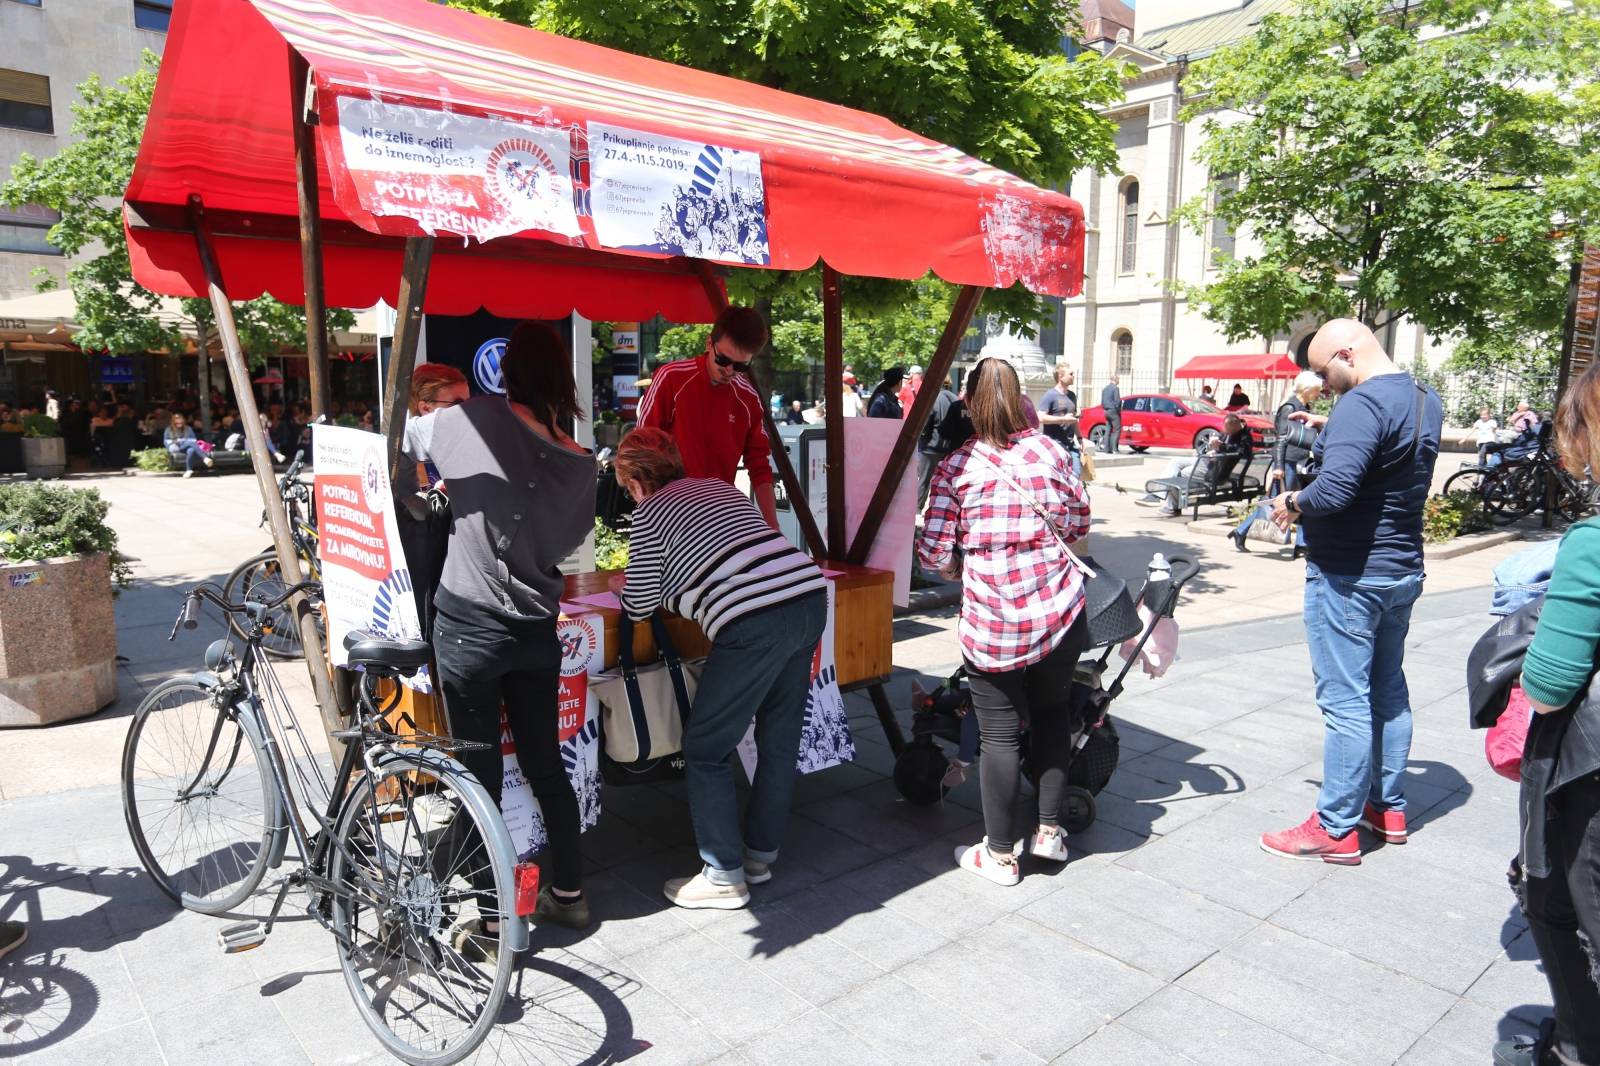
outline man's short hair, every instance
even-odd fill
[[[729,306],[719,314],[713,325],[710,339],[713,346],[726,336],[739,350],[755,353],[766,345],[769,334],[767,324],[759,312],[755,308],[744,306]]]

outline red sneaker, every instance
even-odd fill
[[[1405,844],[1407,839],[1407,829],[1404,811],[1377,807],[1370,802],[1365,805],[1359,825],[1370,830],[1392,844]]]
[[[1263,850],[1281,857],[1306,860],[1320,860],[1330,863],[1344,865],[1358,865],[1361,861],[1358,834],[1351,831],[1341,838],[1332,838],[1323,827],[1317,814],[1313,812],[1303,824],[1278,832],[1263,834],[1259,842]]]

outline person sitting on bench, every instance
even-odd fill
[[[1193,456],[1171,460],[1161,480],[1173,482],[1165,488],[1165,497],[1150,492],[1137,503],[1146,506],[1161,505],[1160,513],[1165,516],[1175,516],[1181,513],[1187,501],[1187,490],[1178,483],[1208,476],[1217,469],[1219,481],[1242,463],[1247,469],[1253,454],[1253,444],[1250,432],[1238,416],[1230,414],[1223,419],[1223,436],[1213,436],[1204,449]],[[1220,468],[1212,464],[1223,464]]]

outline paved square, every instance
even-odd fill
[[[1451,571],[1419,602],[1409,647],[1417,731],[1408,783],[1412,842],[1373,850],[1355,869],[1282,861],[1258,850],[1256,837],[1307,815],[1320,777],[1320,739],[1291,566],[1265,559],[1244,561],[1269,571],[1282,611],[1256,620],[1206,626],[1221,591],[1194,590],[1208,610],[1186,623],[1180,662],[1159,681],[1135,675],[1113,711],[1123,734],[1122,763],[1064,869],[1025,862],[1022,885],[1003,890],[953,868],[951,850],[981,836],[976,779],[928,809],[901,802],[888,776],[893,762],[865,697],[848,698],[861,753],[858,763],[803,780],[784,856],[747,912],[676,912],[660,897],[660,880],[696,868],[681,786],[608,792],[603,825],[586,836],[587,883],[598,923],[586,933],[540,930],[514,985],[516,1019],[498,1029],[474,1061],[517,1063],[797,1063],[1346,1064],[1487,1062],[1492,1041],[1536,1028],[1549,994],[1503,873],[1516,844],[1516,788],[1487,769],[1480,735],[1467,730],[1463,691],[1465,651],[1487,624],[1487,561],[1474,582]],[[126,713],[147,681],[195,661],[200,644],[164,645],[179,589],[218,567],[175,550],[162,579],[122,606],[127,700],[93,720],[45,733],[0,737],[0,915],[30,922],[29,943],[0,965],[0,1056],[42,1064],[366,1063],[388,1061],[355,1014],[325,932],[301,916],[281,924],[261,950],[225,957],[215,945],[220,920],[179,912],[154,890],[135,860],[120,814],[115,762]],[[911,676],[930,684],[954,663],[951,608],[898,622],[897,662],[921,668],[896,677],[890,693],[903,706]],[[254,549],[250,513],[209,521],[232,540],[219,559]],[[1169,548],[1213,552],[1203,579],[1215,582],[1236,563],[1172,532]],[[1102,556],[1117,550],[1112,536],[1096,532]]]

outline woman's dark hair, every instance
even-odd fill
[[[1028,429],[1029,425],[1023,404],[1020,382],[1015,369],[1006,360],[991,358],[979,361],[977,370],[969,380],[967,406],[976,436],[998,449],[1009,448],[1011,434]]]
[[[524,320],[513,329],[501,361],[502,380],[509,399],[530,408],[535,418],[554,434],[559,426],[566,426],[584,417],[578,405],[574,376],[566,344],[552,327],[542,322]]]
[[[897,399],[899,388],[904,379],[905,372],[903,367],[896,366],[884,369],[882,379],[869,396],[868,405],[874,399],[881,395],[888,394]]]

